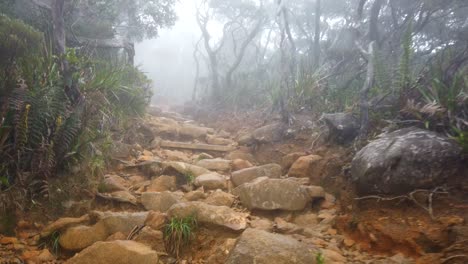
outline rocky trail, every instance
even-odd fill
[[[176,113],[158,112],[145,118],[131,137],[140,144],[115,143],[112,151],[114,166],[103,178],[93,199],[93,210],[79,217],[64,217],[44,225],[24,219],[17,224],[16,237],[0,236],[0,263],[68,263],[72,264],[105,263],[235,263],[243,264],[256,263],[348,263],[353,264],[376,263],[436,263],[443,258],[441,247],[448,247],[447,228],[455,226],[461,230],[458,234],[467,233],[462,217],[448,216],[440,222],[429,224],[423,220],[413,226],[407,219],[397,224],[402,218],[390,211],[376,209],[374,214],[355,215],[351,204],[346,202],[347,196],[336,197],[336,189],[327,189],[325,181],[319,179],[330,173],[341,173],[340,152],[331,155],[306,152],[306,146],[296,146],[287,153],[267,162],[272,152],[259,161],[254,157],[251,148],[239,147],[247,142],[267,143],[276,141],[279,129],[277,124],[271,124],[244,135],[235,135],[220,129],[205,127]],[[191,217],[196,218],[197,228],[193,230],[193,238],[174,255],[174,246],[164,240],[171,219],[186,219]],[[413,206],[410,216],[426,214]],[[425,241],[420,240],[419,232],[427,232]],[[266,146],[257,147],[257,151],[270,152]],[[438,254],[432,254],[428,247],[439,248]],[[324,160],[329,164],[335,162],[332,170],[325,166]],[[463,241],[463,236],[459,235],[454,241]],[[333,149],[321,151],[327,153],[337,151]]]

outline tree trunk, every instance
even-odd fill
[[[360,107],[361,117],[360,124],[361,122],[360,135],[360,139],[365,140],[367,136],[368,132],[369,124],[369,104],[368,95],[369,91],[372,87],[374,82],[374,57],[375,55],[374,44],[373,40],[369,45],[368,52],[368,58],[367,73],[365,82],[360,92]]]
[[[321,30],[320,25],[321,21],[320,16],[321,18],[321,0],[316,0],[315,21],[315,25],[314,46],[314,68],[316,71],[319,67],[320,61],[320,38]]]
[[[54,0],[53,4],[52,4],[51,8],[53,27],[53,29],[54,51],[56,55],[61,55],[65,54],[66,48],[65,23],[63,13],[65,0]]]
[[[367,138],[369,126],[369,107],[368,94],[374,83],[374,76],[375,48],[376,50],[375,44],[379,42],[378,25],[378,20],[380,12],[383,2],[383,0],[375,0],[371,8],[369,22],[369,30],[368,34],[370,42],[369,47],[367,52],[368,60],[367,73],[366,80],[363,87],[360,92],[360,112],[361,118],[360,139],[364,140]]]
[[[252,41],[257,35],[261,28],[263,23],[263,18],[261,18],[258,22],[254,28],[243,42],[239,53],[236,58],[235,62],[231,66],[226,74],[226,88],[228,89],[232,88],[232,78],[233,74],[235,71],[239,66],[242,61],[242,60],[249,45]]]

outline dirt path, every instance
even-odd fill
[[[263,158],[261,164],[247,148],[241,147],[231,134],[219,129],[205,127],[177,114],[164,112],[146,118],[137,130],[141,136],[141,145],[131,145],[116,142],[114,148],[114,169],[103,178],[96,193],[94,210],[79,218],[61,218],[45,227],[37,226],[27,221],[18,222],[17,237],[0,237],[0,263],[59,263],[82,251],[66,263],[89,263],[92,255],[96,263],[149,263],[156,260],[162,263],[268,263],[415,263],[415,246],[409,233],[407,240],[396,243],[392,238],[384,239],[385,230],[378,230],[378,226],[373,222],[374,230],[370,232],[364,220],[358,223],[348,213],[344,213],[338,199],[326,188],[313,183],[316,171],[329,172],[320,161],[324,157],[295,152],[281,158],[281,164],[276,164]],[[189,243],[178,248],[177,243],[165,237],[166,225],[174,223],[174,219],[188,219],[197,218],[197,226]],[[275,127],[269,127],[255,137],[266,142],[275,136]],[[382,255],[369,253],[369,244],[382,245]],[[388,218],[383,217],[376,222],[386,223],[383,227],[389,227]],[[125,261],[115,252],[119,252],[132,258]],[[49,252],[59,253],[59,259]],[[314,170],[310,171],[310,164],[315,164]],[[391,232],[403,230],[397,228]]]

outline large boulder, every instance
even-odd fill
[[[181,197],[171,192],[166,191],[164,192],[146,192],[142,194],[141,198],[141,202],[147,211],[148,210],[157,211],[161,212],[165,212],[173,205],[180,202]]]
[[[248,214],[234,211],[234,210],[228,207],[224,206],[217,206],[211,205],[201,202],[186,202],[177,204],[171,207],[167,213],[169,217],[175,217],[182,218],[192,216],[196,216],[198,223],[209,224],[219,226],[226,227],[233,230],[244,230],[247,226],[247,218]]]
[[[353,180],[356,182],[358,192],[361,194],[381,193],[386,194],[401,194],[409,192],[416,189],[425,188],[433,188],[444,183],[451,177],[457,175],[461,168],[461,147],[454,141],[430,131],[412,127],[395,131],[381,136],[367,145],[356,154],[352,162],[351,172]]]
[[[118,241],[104,242],[98,242],[87,248],[70,259],[65,263],[70,264],[87,264],[91,263],[110,264],[151,264],[158,263],[158,253],[147,246],[133,241],[116,240]]]
[[[256,229],[246,229],[238,239],[225,264],[236,264],[240,263],[245,264],[268,264],[272,263],[279,264],[314,264],[316,263],[314,251],[303,244],[288,236],[277,234],[268,233],[268,232]]]
[[[253,131],[252,136],[255,141],[261,143],[270,143],[280,141],[285,135],[286,127],[283,123],[277,122],[279,123],[275,123],[261,127]]]
[[[277,178],[281,177],[282,169],[280,165],[276,164],[268,164],[260,166],[252,167],[236,171],[232,173],[231,180],[236,187],[240,185],[254,180],[260,177]]]
[[[318,155],[309,155],[307,156],[303,156],[299,158],[293,163],[288,172],[288,177],[306,178],[310,179],[312,183],[316,184],[320,184],[322,174],[324,169],[324,166],[322,161],[322,157]]]
[[[233,193],[239,197],[242,204],[246,207],[250,209],[275,210],[279,209],[291,211],[303,210],[312,198],[316,198],[323,197],[324,192],[319,193],[308,189],[312,187],[303,186],[299,182],[287,179],[271,179],[263,177],[252,182],[241,185],[232,191]]]
[[[328,114],[323,114],[321,118],[327,125],[329,131],[328,136],[329,134],[329,140],[333,141],[337,143],[342,144],[348,143],[352,141],[358,135],[360,126],[359,124],[359,120],[350,113],[332,113]]]

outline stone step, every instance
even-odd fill
[[[236,148],[232,146],[214,145],[207,144],[193,143],[180,142],[172,141],[159,141],[159,146],[163,148],[187,149],[192,150],[206,151],[227,152],[231,151],[235,149]]]

